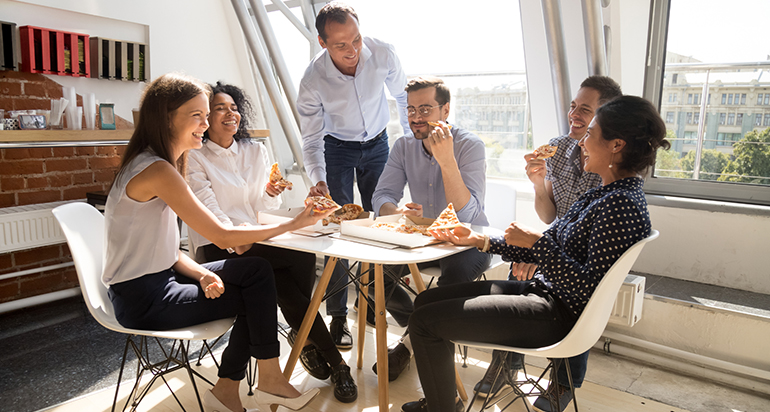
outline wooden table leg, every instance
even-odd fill
[[[357,361],[357,369],[361,370],[363,365],[363,357],[366,328],[366,321],[368,306],[368,293],[369,273],[370,263],[360,263],[362,276],[360,281],[358,305],[358,318]]]
[[[409,263],[408,266],[418,292],[418,293],[422,293],[426,288],[420,272],[416,263]]]
[[[385,300],[383,270],[382,264],[374,264],[375,282],[375,289],[374,287],[375,301],[376,347],[379,396],[379,408],[380,412],[386,412],[389,410],[388,365],[387,330],[387,326],[385,312]]]
[[[418,293],[422,293],[426,288],[417,264],[412,263],[408,265],[416,286]],[[463,401],[467,401],[468,397],[467,393],[462,382],[455,364],[455,368],[456,384],[458,393],[460,397]]]
[[[294,345],[284,370],[284,375],[287,380],[290,379],[301,351],[304,346],[317,313],[324,296],[333,271],[336,265],[338,258],[334,257],[329,257],[321,277],[315,290],[305,315],[301,326],[297,334]]]

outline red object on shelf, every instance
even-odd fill
[[[25,72],[64,75],[76,77],[91,77],[89,35],[84,34],[60,31],[31,26],[23,26],[19,28],[22,57],[21,70]],[[69,50],[69,67],[66,63],[66,54]]]

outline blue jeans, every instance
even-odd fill
[[[379,135],[369,141],[363,142],[343,141],[328,135],[324,137],[324,152],[326,167],[326,182],[333,200],[341,205],[354,202],[354,181],[357,182],[358,190],[361,196],[362,204],[365,211],[373,211],[372,196],[389,155],[388,136],[384,129]],[[327,314],[331,316],[346,316],[348,311],[347,304],[347,287],[326,299]],[[331,291],[335,283],[339,282],[343,283],[345,272],[343,266],[348,267],[348,260],[340,260],[332,275],[327,289],[327,293]]]

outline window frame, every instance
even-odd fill
[[[698,180],[689,180],[654,176],[654,167],[647,172],[644,188],[645,192],[649,195],[669,196],[750,204],[770,205],[770,191],[767,186]],[[660,111],[662,101],[665,71],[665,57],[668,33],[670,0],[666,1],[652,2],[648,28],[647,63],[645,70],[643,97],[654,103]]]

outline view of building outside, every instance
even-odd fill
[[[673,0],[671,4],[665,71],[661,97],[660,114],[666,123],[672,150],[659,152],[654,173],[656,177],[745,183],[763,185],[770,185],[770,69],[770,40],[765,34],[753,35],[749,30],[757,29],[763,18],[770,16],[770,3],[741,0],[740,6],[724,8],[724,13],[703,13],[711,9],[699,0]],[[713,33],[714,25],[737,28]],[[750,15],[730,12],[731,9],[754,10]]]

